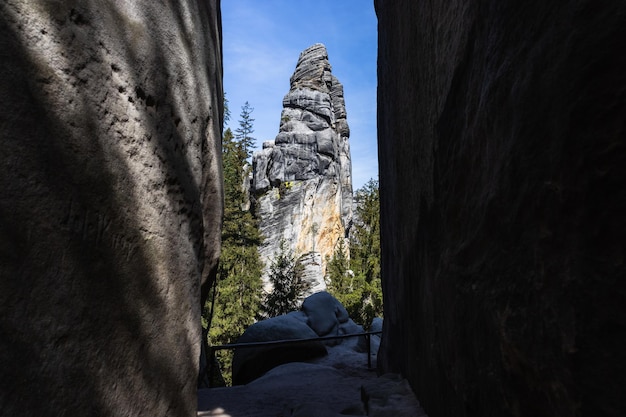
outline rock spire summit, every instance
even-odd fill
[[[301,52],[290,82],[290,89],[283,100],[283,110],[281,114],[279,132],[274,141],[265,142],[262,149],[253,156],[253,178],[251,190],[257,201],[257,212],[265,242],[260,250],[267,267],[277,251],[282,240],[303,260],[307,278],[313,281],[315,291],[325,288],[323,277],[325,272],[326,258],[332,256],[340,239],[344,239],[352,221],[352,187],[348,124],[342,83],[333,75],[324,44],[315,44]]]

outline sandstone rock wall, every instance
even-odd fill
[[[0,414],[13,416],[106,415],[195,416],[196,381],[200,343],[200,285],[212,277],[218,255],[222,204],[220,145],[222,111],[220,10],[218,1],[155,2],[151,1],[81,1],[16,0],[0,2],[0,190]]]
[[[332,256],[339,240],[345,238],[352,220],[352,184],[348,126],[342,85],[332,73],[325,46],[317,43],[302,52],[290,81],[290,90],[284,98],[279,133],[274,141],[265,143],[262,150],[253,156],[253,179],[252,190],[257,201],[257,214],[265,241],[259,251],[268,268],[283,239],[297,256],[302,256],[307,278],[315,283],[312,291],[324,290],[325,286],[323,279],[327,256]]]
[[[626,341],[625,276],[626,146],[626,3],[619,1],[512,2],[499,0],[430,2],[378,0],[376,4],[379,21],[379,92],[378,105],[383,283],[386,325],[378,364],[384,369],[405,373],[429,416],[618,416],[626,413],[622,388],[626,386],[626,364],[623,347]]]

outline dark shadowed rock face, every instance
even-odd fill
[[[0,190],[0,407],[2,415],[27,416],[131,415],[194,416],[200,333],[200,285],[211,277],[219,251],[219,227],[221,215],[220,134],[222,106],[220,16],[218,1],[160,3],[151,1],[81,2],[17,0],[0,4]]]
[[[626,2],[563,1],[558,6],[548,2],[474,1],[425,2],[409,1],[376,1],[379,20],[379,96],[378,103],[383,285],[385,293],[385,327],[379,366],[406,374],[428,414],[438,416],[616,416],[625,415],[626,275],[625,263],[626,191]]]

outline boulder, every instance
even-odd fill
[[[245,384],[263,375],[268,371],[279,365],[291,362],[301,362],[328,354],[325,347],[320,341],[274,346],[235,349],[232,368],[232,379],[233,385]],[[317,334],[307,325],[306,316],[300,312],[295,312],[267,319],[255,323],[248,327],[236,343],[247,343],[299,339],[309,339],[316,338]]]
[[[356,324],[349,317],[347,310],[337,299],[327,292],[323,291],[314,294],[306,298],[302,305],[302,310],[307,316],[309,325],[319,337],[330,336],[337,336],[349,334],[356,334],[365,332],[361,326]],[[341,344],[359,351],[366,349],[365,338],[363,337],[348,338],[325,341],[326,344],[332,346]]]
[[[383,329],[383,319],[379,317],[374,317],[371,322],[369,331],[374,332],[382,331]]]
[[[298,339],[313,339],[325,336],[334,336],[363,333],[363,327],[356,324],[349,318],[346,310],[340,302],[327,292],[319,292],[306,298],[303,303],[302,310],[271,318],[257,322],[249,326],[236,343],[246,343]],[[342,347],[364,353],[366,349],[365,337],[354,337],[330,341],[314,341],[289,345],[267,346],[235,349],[233,363],[232,380],[235,385],[247,383],[258,378],[279,365],[292,362],[302,362],[323,356],[327,354],[326,346],[342,345]]]
[[[373,357],[376,358],[379,350],[382,337],[382,333],[377,335],[370,335],[370,351]],[[374,317],[370,325],[369,331],[372,332],[383,331],[383,319],[378,317]],[[365,345],[365,349],[368,347]]]
[[[310,326],[318,336],[332,336],[337,335],[340,324],[348,323],[349,317],[348,312],[340,302],[330,294],[325,292],[319,292],[308,297],[304,301],[302,305],[302,310],[308,317]]]

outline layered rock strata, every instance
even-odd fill
[[[18,0],[0,3],[0,190],[0,415],[23,416],[189,416],[196,415],[196,387],[200,339],[200,285],[211,278],[219,252],[222,198],[220,148],[222,109],[220,15],[219,1],[154,2],[149,0],[104,2],[84,1]]]
[[[323,278],[325,272],[326,258],[332,256],[339,240],[345,238],[352,219],[352,189],[349,135],[342,85],[332,73],[325,46],[317,43],[302,52],[290,81],[290,90],[284,98],[279,131],[274,141],[264,143],[262,150],[253,156],[253,183],[251,188],[256,200],[256,208],[265,242],[260,250],[267,267],[279,248],[282,239],[296,255],[303,257],[307,279],[314,282],[312,292],[325,289]]]
[[[379,363],[382,368],[406,374],[428,414],[439,416],[625,416],[625,388],[626,282],[626,195],[626,59],[626,2],[564,1],[555,4],[498,0],[430,2],[380,0],[376,2],[379,23],[378,94],[382,268],[385,320]]]

